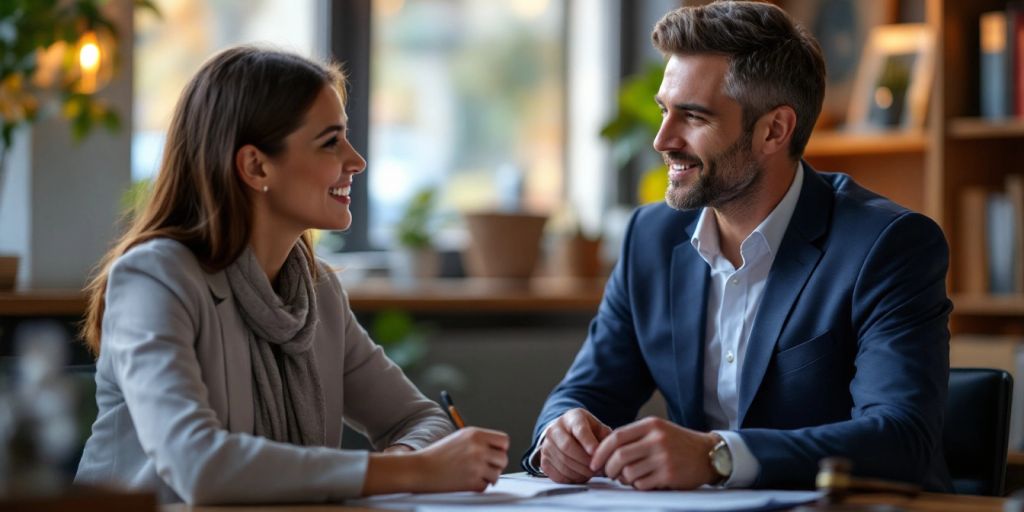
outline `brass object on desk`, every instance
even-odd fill
[[[912,498],[920,495],[920,488],[915,485],[899,482],[892,482],[883,480],[857,477],[852,475],[852,464],[848,459],[837,457],[828,457],[820,461],[819,470],[816,479],[817,490],[825,492],[823,498],[815,505],[798,508],[797,512],[822,511],[859,511],[886,512],[904,510],[896,506],[885,504],[874,505],[854,504],[844,503],[845,499],[852,494],[871,493],[881,493],[898,495]]]
[[[920,488],[915,485],[899,482],[894,482],[877,479],[862,478],[851,476],[852,464],[848,459],[837,457],[829,457],[821,460],[816,481],[817,489],[825,492],[825,500],[831,503],[841,503],[848,494],[855,493],[888,493],[912,497],[917,496],[920,492]]]

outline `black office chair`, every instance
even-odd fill
[[[1004,492],[1013,379],[1011,375],[1003,370],[975,368],[952,368],[950,372],[943,441],[944,454],[953,482],[955,492],[959,494],[1002,496]]]

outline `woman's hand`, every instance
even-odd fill
[[[482,491],[490,484],[495,483],[508,462],[507,452],[510,438],[504,432],[474,427],[469,427],[458,431],[419,451],[405,452],[371,453],[363,489],[363,495],[409,492]]]
[[[474,427],[461,429],[420,451],[418,455],[423,457],[427,488],[422,492],[466,491],[482,491],[490,484],[495,483],[508,462],[507,452],[509,444],[509,436],[504,432]]]

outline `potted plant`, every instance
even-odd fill
[[[10,154],[15,133],[44,116],[61,115],[69,121],[73,139],[80,142],[99,124],[114,132],[120,128],[120,117],[112,107],[94,95],[112,76],[115,69],[118,32],[114,24],[103,12],[104,0],[6,0],[0,3],[0,195],[1,199]],[[17,268],[18,255],[0,255],[0,289],[13,289]],[[153,3],[147,0],[134,0],[132,5],[158,12]]]
[[[440,264],[440,257],[433,245],[433,238],[439,226],[437,207],[436,190],[430,186],[414,193],[395,228],[396,246],[391,252],[391,273],[393,278],[400,281],[435,277],[439,274]]]
[[[613,142],[612,153],[618,167],[622,168],[635,159],[645,169],[641,174],[636,200],[641,204],[663,201],[667,185],[667,168],[662,160],[656,157],[651,145],[661,126],[661,115],[653,100],[659,89],[663,75],[664,63],[659,61],[650,63],[644,71],[631,76],[624,80],[618,92],[618,106],[616,116],[607,122],[600,132],[603,137]]]

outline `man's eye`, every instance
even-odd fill
[[[339,141],[338,136],[337,138],[336,136],[329,139],[324,143],[322,147],[327,148],[333,148],[337,146]]]

